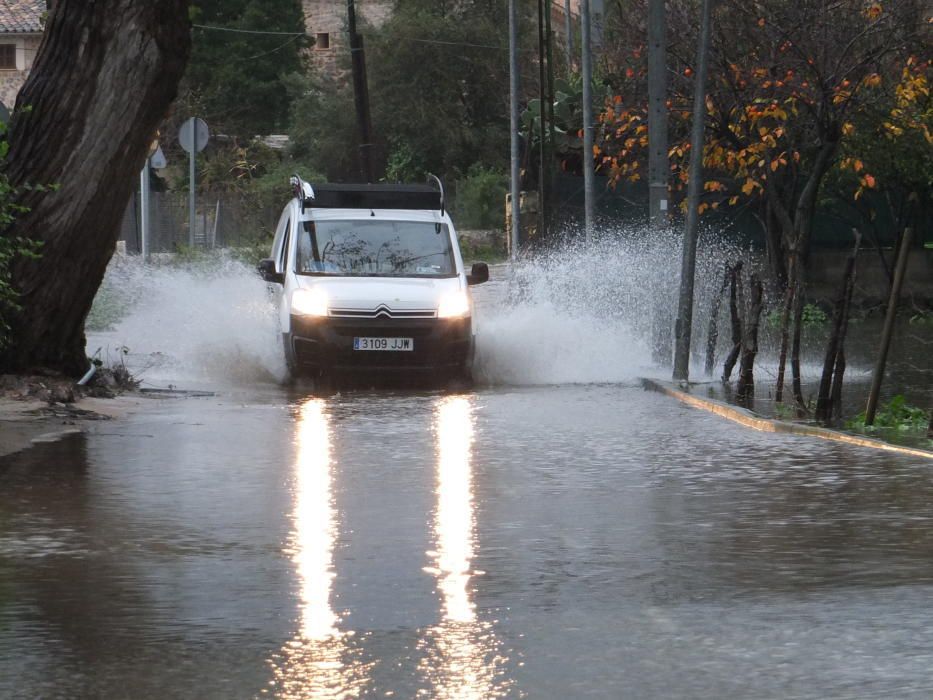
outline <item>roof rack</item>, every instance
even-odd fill
[[[297,173],[291,176],[290,181],[293,191],[294,196],[301,202],[301,210],[303,214],[308,203],[315,199],[315,193],[310,183],[304,181]]]
[[[319,208],[383,209],[439,210],[443,216],[444,210],[444,192],[439,180],[438,187],[428,185],[368,184],[319,184],[313,189],[310,197],[305,197],[302,201],[303,206]]]

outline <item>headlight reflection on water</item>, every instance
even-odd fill
[[[334,578],[334,550],[338,529],[338,521],[333,492],[334,483],[329,417],[325,400],[311,398],[300,407],[296,434],[297,457],[295,462],[293,528],[289,551],[295,565],[299,586],[300,611],[299,632],[281,651],[273,661],[272,694],[282,698],[358,698],[368,684],[369,668],[357,658],[356,650],[350,643],[350,634],[339,630],[340,619],[332,607],[332,586]]]
[[[437,445],[436,507],[434,519],[435,551],[427,552],[434,564],[427,571],[436,577],[442,605],[441,623],[426,631],[418,643],[423,656],[418,670],[431,687],[423,693],[426,697],[459,700],[502,697],[509,691],[508,683],[503,677],[504,658],[490,622],[480,620],[471,597],[470,582],[476,572],[471,569],[475,546],[475,508],[471,454],[473,435],[473,413],[469,398],[453,396],[440,399],[435,416]]]
[[[477,613],[470,585],[477,572],[472,567],[476,544],[476,522],[471,453],[474,420],[470,400],[464,397],[440,398],[434,416],[437,450],[433,527],[435,550],[427,553],[433,565],[425,570],[435,576],[442,610],[440,623],[421,632],[417,645],[419,697],[465,700],[504,697],[512,690],[505,674],[506,656],[490,622]],[[338,514],[334,501],[334,465],[331,453],[330,415],[323,399],[309,399],[302,405],[298,421],[294,489],[293,531],[289,551],[298,576],[300,609],[299,632],[272,660],[273,678],[266,693],[283,698],[358,698],[372,690],[372,673],[375,661],[363,662],[361,646],[348,632],[340,631],[340,616],[333,610],[334,551],[338,530]]]

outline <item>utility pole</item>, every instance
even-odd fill
[[[196,157],[199,149],[197,124],[193,119],[188,121],[191,123],[192,147],[189,158],[189,248],[194,249],[196,240]]]
[[[140,251],[143,261],[148,262],[150,254],[150,173],[151,157],[147,157],[143,168],[140,175]]]
[[[690,345],[691,340],[696,252],[698,229],[698,207],[703,182],[702,163],[706,109],[705,102],[705,90],[710,40],[710,0],[702,0],[700,35],[698,40],[697,65],[695,80],[688,190],[688,202],[683,249],[678,316],[675,325],[675,351],[673,377],[674,381],[687,381],[689,377]]]
[[[668,146],[668,112],[666,104],[667,88],[665,6],[664,0],[649,0],[648,7],[648,86],[649,108],[648,120],[649,138],[649,222],[652,229],[657,230],[664,227],[668,222],[668,179],[669,169]]]
[[[583,147],[582,162],[584,177],[584,214],[585,236],[586,242],[590,244],[593,234],[594,212],[594,171],[593,160],[592,65],[590,26],[590,0],[581,0],[581,50],[582,58],[581,62],[583,89]]]
[[[570,0],[564,0],[565,28],[566,42],[567,64],[568,70],[572,69],[574,61],[574,42],[573,25],[571,11],[571,4]]]
[[[553,197],[554,187],[553,169],[556,138],[556,133],[554,119],[554,108],[555,92],[553,62],[553,38],[551,21],[552,17],[552,0],[544,0],[545,10],[545,37],[547,72],[547,116],[549,128],[548,133],[548,147],[546,153],[548,166],[546,184],[546,193],[549,198]],[[548,208],[549,218],[545,224],[549,227],[554,219],[556,213],[553,207]],[[553,203],[553,198],[548,203]]]
[[[665,0],[648,0],[648,87],[649,109],[648,115],[649,145],[648,181],[649,191],[649,227],[655,232],[669,225],[668,204],[668,180],[669,172],[668,137],[667,78],[665,8]],[[671,306],[667,303],[657,304],[653,320],[652,336],[653,346],[653,358],[659,365],[670,366],[672,358],[672,337],[673,315]]]
[[[363,42],[363,38],[357,33],[354,0],[347,0],[348,31],[351,56],[351,64],[357,122],[360,140],[359,148],[361,169],[361,175],[367,182],[372,183],[375,179],[372,152],[372,134],[368,89]]]
[[[592,47],[598,50],[602,49],[604,36],[604,19],[605,13],[604,0],[590,0],[591,43]]]
[[[510,256],[513,261],[517,259],[520,242],[520,193],[521,187],[520,176],[519,137],[519,77],[517,0],[509,0],[508,10],[509,16],[509,49],[510,71],[510,159],[511,221]]]
[[[539,90],[540,121],[539,126],[539,163],[538,192],[539,196],[538,211],[538,236],[542,241],[547,235],[547,229],[549,218],[548,204],[550,163],[549,154],[549,135],[548,131],[551,120],[549,114],[550,103],[547,78],[547,37],[545,28],[546,24],[545,6],[550,4],[542,0],[538,0],[538,46]]]

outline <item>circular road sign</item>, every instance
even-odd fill
[[[188,118],[182,125],[179,131],[179,143],[186,152],[191,153],[195,144],[195,135],[196,137],[197,153],[205,148],[209,139],[209,132],[208,125],[201,118]]]

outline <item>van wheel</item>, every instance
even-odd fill
[[[468,390],[472,388],[474,383],[471,368],[467,365],[454,370],[450,373],[447,378],[446,384],[449,389],[456,390]]]
[[[282,334],[283,355],[286,371],[285,384],[294,384],[297,377],[296,365],[293,352],[290,335],[286,333]]]

